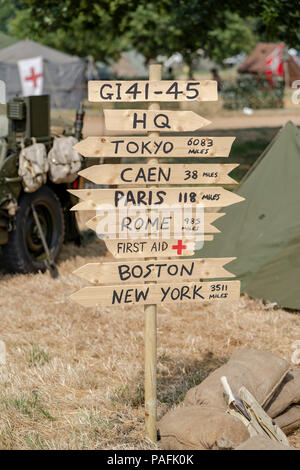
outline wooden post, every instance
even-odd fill
[[[144,306],[145,324],[144,336],[145,350],[145,416],[146,434],[152,441],[157,442],[157,436],[156,422],[157,418],[157,308],[156,304]],[[161,80],[161,65],[154,64],[149,66],[149,80]],[[150,103],[149,110],[159,110],[160,106],[159,103]],[[155,158],[149,158],[146,163],[152,164],[156,164],[158,160]],[[149,132],[149,137],[155,137],[159,136],[159,132]]]

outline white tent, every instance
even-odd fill
[[[17,95],[22,96],[22,91],[18,63],[21,60],[42,57],[43,63],[43,85],[42,94],[51,94],[51,106],[59,108],[76,108],[82,99],[85,85],[85,75],[86,61],[76,56],[69,55],[27,39],[0,50],[0,79],[6,83],[7,97],[7,101]]]

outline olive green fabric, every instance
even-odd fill
[[[254,167],[250,170],[237,190],[238,194],[246,200],[225,209],[226,215],[213,224],[220,229],[221,233],[215,235],[214,241],[205,243],[204,248],[196,252],[198,257],[229,257],[236,256],[237,259],[225,266],[241,280],[241,291],[247,293],[252,297],[278,303],[283,307],[295,309],[300,309],[300,293],[299,289],[300,267],[300,131],[292,122],[288,122],[273,140]]]

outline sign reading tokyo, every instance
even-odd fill
[[[162,80],[152,81],[96,81],[88,81],[88,100],[94,102],[102,102],[123,101],[127,102],[154,101],[169,101],[217,101],[217,82],[212,80],[194,81],[181,81],[177,80],[173,81]]]
[[[203,136],[199,137],[190,136],[180,137],[155,137],[157,138],[133,136],[135,137],[124,137],[90,136],[74,145],[74,149],[82,155],[86,157],[161,157],[168,157],[172,158],[177,157],[228,157],[235,137],[207,137]]]

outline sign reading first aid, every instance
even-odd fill
[[[43,92],[43,61],[42,57],[36,57],[34,58],[26,59],[18,61],[18,66],[23,96],[41,95]]]

